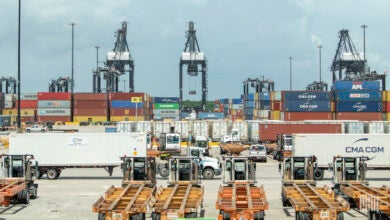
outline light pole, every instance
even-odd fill
[[[21,125],[21,117],[20,112],[21,114],[20,103],[20,90],[21,92],[20,85],[20,46],[20,41],[21,23],[21,0],[19,0],[18,11],[18,74],[17,85],[18,91],[17,89],[18,95],[18,99],[17,118],[17,132],[21,133],[22,132]]]
[[[71,67],[71,119],[72,123],[74,121],[73,118],[74,113],[73,108],[74,107],[73,104],[74,85],[74,26],[77,24],[73,23],[70,23],[70,24],[72,27],[72,50]]]
[[[292,89],[292,61],[293,57],[289,57],[290,63],[290,92]]]
[[[364,50],[363,54],[364,64],[366,61],[366,49],[365,34],[365,30],[368,26],[363,24],[363,25],[360,26],[363,28],[363,42],[364,46],[363,44]]]
[[[99,46],[95,46],[96,50],[96,72],[98,70],[99,56],[98,57],[99,52],[98,52],[100,47]]]
[[[321,83],[322,82],[321,73],[321,51],[322,45],[320,45],[318,46],[319,50],[319,82]]]

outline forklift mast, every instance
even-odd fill
[[[228,156],[223,158],[223,160],[225,160],[223,172],[223,182],[226,184],[232,184],[236,182],[244,182],[244,181],[249,183],[252,185],[256,183],[256,163],[251,159],[247,157],[241,157],[243,156],[236,157],[232,156]]]

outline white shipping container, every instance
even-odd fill
[[[14,108],[14,103],[15,105],[14,101],[5,101],[4,103],[4,107],[5,109],[9,109]]]
[[[37,100],[37,93],[21,93],[20,96],[21,98],[19,99],[24,100]],[[16,100],[18,99],[17,95],[15,96]]]
[[[187,139],[189,136],[189,122],[187,121],[175,121],[174,124],[174,128],[176,133],[180,133],[182,138]]]
[[[137,121],[139,122],[134,122],[134,128],[132,130],[133,132],[144,133],[151,133],[152,131],[152,122],[148,121]]]
[[[345,125],[345,132],[349,134],[363,134],[364,132],[364,122],[347,122]]]
[[[208,138],[208,123],[205,121],[194,121],[193,124],[193,134],[192,134],[194,137],[199,136],[203,136],[207,138]]]
[[[116,129],[118,133],[128,133],[132,132],[132,126],[133,122],[127,121],[121,121],[116,123]]]
[[[255,121],[255,120],[253,121],[247,121],[248,129],[248,136],[249,140],[254,141],[258,141],[259,139],[259,127],[260,121]]]
[[[211,128],[210,135],[213,140],[221,140],[222,137],[228,134],[228,123],[225,121],[211,121]]]
[[[241,137],[240,135],[241,140],[248,140],[248,129],[246,121],[233,121],[232,124],[231,128],[234,129],[238,129],[240,132]]]
[[[309,156],[314,155],[317,157],[318,167],[327,168],[329,163],[333,162],[333,157],[338,155],[341,156],[350,156],[354,157],[359,156],[367,156],[372,159],[366,162],[369,168],[390,168],[390,136],[386,134],[295,134],[293,137],[293,152],[294,156]]]
[[[38,108],[37,115],[40,116],[70,116],[71,113],[70,108]]]
[[[121,162],[119,157],[125,155],[129,156],[146,157],[146,134],[136,133],[45,133],[23,134],[14,133],[10,135],[9,146],[9,154],[33,154],[39,166],[101,166],[119,166]]]
[[[154,134],[157,135],[163,133],[170,133],[170,122],[154,122]]]
[[[367,126],[367,132],[365,133],[376,134],[384,134],[385,132],[385,123],[380,121],[371,121],[373,122],[369,122]]]
[[[14,101],[16,99],[16,95],[14,94],[5,94],[4,97],[4,101],[9,102]]]

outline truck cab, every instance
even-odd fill
[[[199,169],[200,173],[204,179],[213,179],[215,175],[216,176],[217,176],[221,175],[222,169],[221,170],[222,164],[218,161],[220,160],[211,157],[205,156],[205,155],[202,148],[198,147],[188,147],[186,148],[185,148],[183,156],[190,157],[194,157],[196,162],[200,165]]]
[[[278,134],[277,137],[277,145],[276,149],[273,153],[274,160],[275,159],[279,161],[283,161],[283,158],[287,157],[291,157],[292,155],[293,146],[292,141],[292,135],[288,134]]]
[[[48,127],[47,126],[34,124],[35,125],[31,125],[31,126],[26,128],[26,132],[28,133],[35,132],[41,132],[43,133],[48,131]]]
[[[178,133],[162,133],[160,136],[159,141],[159,145],[158,149],[162,151],[176,151],[180,150],[181,138],[180,134]]]
[[[198,147],[202,149],[204,157],[205,156],[209,156],[209,146],[207,138],[204,136],[196,136],[195,139],[194,145],[192,146],[197,147]]]

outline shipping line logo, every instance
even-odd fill
[[[362,104],[361,102],[358,102],[352,106],[353,109],[357,109],[355,110],[359,112],[362,111],[363,111],[367,109],[367,105]]]
[[[68,145],[68,146],[73,147],[84,147],[88,146],[88,140],[87,138],[79,137],[69,137],[67,141]]]
[[[366,142],[370,139],[366,138],[360,138],[352,143],[351,146],[347,146],[345,149],[345,152],[348,153],[384,153],[384,147],[382,146],[374,146],[366,145]],[[361,146],[356,146],[357,144]],[[372,157],[371,159],[373,159]]]
[[[357,93],[352,93],[348,96],[351,98],[370,98],[370,94],[366,93],[359,93],[361,94]]]

